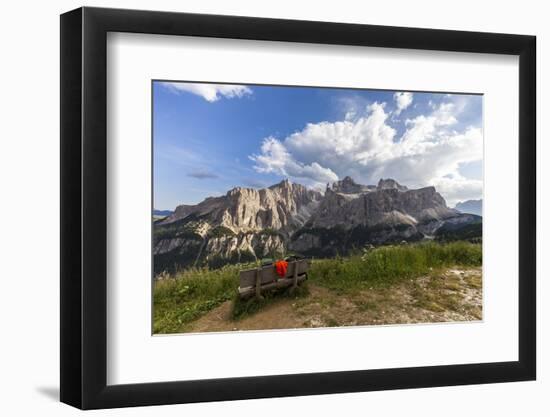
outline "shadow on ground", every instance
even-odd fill
[[[36,391],[41,394],[45,397],[49,398],[51,400],[55,401],[59,401],[60,392],[59,387],[55,386],[51,386],[47,387],[36,387]]]

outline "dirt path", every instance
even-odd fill
[[[482,319],[482,279],[481,268],[449,269],[442,273],[425,276],[387,288],[379,288],[363,290],[353,294],[343,294],[308,283],[309,295],[298,298],[283,298],[274,301],[253,315],[237,320],[231,320],[232,302],[228,301],[203,316],[191,324],[189,331],[196,332],[280,329],[349,326],[358,325],[447,322],[452,321],[473,321]]]

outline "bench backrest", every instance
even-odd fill
[[[302,260],[292,261],[288,263],[288,269],[285,278],[293,277],[295,268],[297,268],[298,275],[300,275],[307,272],[309,265],[308,260],[304,259]],[[261,275],[260,281],[262,285],[268,283],[275,281],[281,277],[276,274],[274,264],[271,265],[263,266],[260,273]],[[256,269],[252,269],[248,270],[240,271],[240,287],[243,288],[255,286],[256,280]]]

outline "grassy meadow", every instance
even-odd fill
[[[196,268],[184,270],[155,281],[154,288],[154,333],[172,333],[189,331],[190,324],[211,310],[232,299],[232,308],[231,319],[236,322],[259,311],[265,306],[276,300],[287,297],[308,299],[308,283],[338,294],[352,294],[364,290],[389,288],[402,282],[453,267],[479,267],[482,263],[482,244],[459,241],[447,243],[427,242],[403,245],[379,247],[346,257],[313,260],[306,283],[300,286],[299,291],[291,295],[285,290],[265,294],[265,299],[260,301],[253,298],[242,302],[236,293],[239,283],[239,272],[244,269],[255,267],[256,263],[228,265],[218,269]],[[422,294],[418,294],[419,301],[422,301]],[[423,300],[428,304],[435,300]]]

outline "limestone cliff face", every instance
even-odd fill
[[[284,254],[285,250],[285,244],[283,238],[278,235],[267,235],[259,233],[249,233],[236,236],[226,236],[218,238],[209,239],[205,248],[206,252],[205,259],[208,260],[213,259],[217,256],[228,259],[233,257],[236,252],[240,257],[257,258],[269,257],[271,253]]]
[[[196,205],[179,205],[172,215],[155,224],[154,235],[155,270],[161,269],[175,260],[184,259],[180,266],[211,264],[219,265],[225,260],[228,262],[249,261],[278,254],[280,256],[286,252],[288,239],[297,230],[301,228],[316,210],[323,196],[320,192],[308,189],[301,185],[285,180],[268,188],[260,189],[237,187],[227,192],[225,196],[209,198]]]
[[[434,238],[438,230],[448,224],[466,225],[476,222],[475,218],[465,216],[448,207],[443,197],[432,187],[417,189],[409,189],[392,179],[381,179],[377,186],[367,186],[355,183],[351,178],[347,177],[328,187],[318,209],[311,217],[304,227],[294,234],[289,245],[290,249],[304,253],[318,254],[324,256],[346,253],[351,249],[360,247],[366,244],[382,244],[391,242],[412,241]]]
[[[258,189],[237,187],[227,192],[224,196],[208,198],[196,205],[179,205],[172,215],[156,223],[154,227],[154,239],[155,271],[159,272],[167,266],[176,265],[180,267],[199,266],[207,264],[216,266],[229,262],[244,262],[286,253],[290,251],[306,254],[332,255],[345,253],[351,249],[367,244],[379,244],[404,240],[411,241],[434,237],[440,229],[454,234],[461,226],[481,221],[477,216],[465,215],[447,207],[446,202],[434,187],[409,189],[392,179],[381,179],[377,186],[357,184],[352,178],[347,177],[328,186],[324,194],[286,180],[268,188]]]
[[[213,226],[223,226],[235,233],[272,229],[288,234],[302,226],[316,209],[322,197],[321,192],[310,190],[299,184],[294,184],[287,180],[265,189],[258,189],[237,187],[227,192],[225,196],[212,198],[208,198],[196,206],[182,205],[177,207],[173,214],[160,223],[164,225],[185,219],[192,215],[203,219]]]
[[[325,228],[340,226],[347,230],[359,225],[367,226],[384,225],[414,225],[421,222],[446,219],[457,215],[456,211],[448,208],[442,196],[432,187],[410,190],[391,179],[381,180],[376,187],[356,184],[351,178],[347,177],[327,189],[325,195],[317,211],[311,218],[308,224],[312,227]]]

